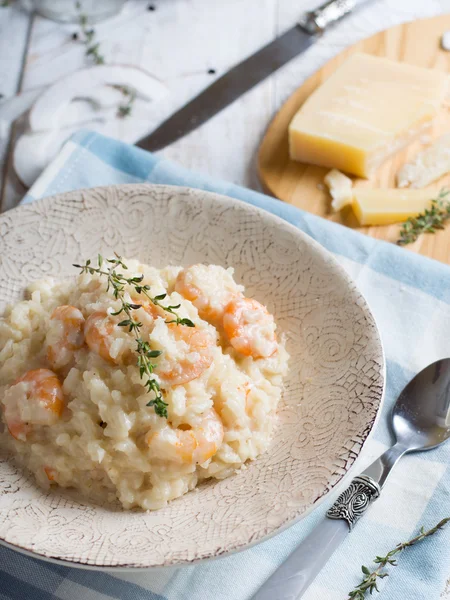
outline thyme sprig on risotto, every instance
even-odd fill
[[[397,560],[393,557],[400,553],[405,549],[412,546],[433,535],[450,522],[450,517],[442,519],[437,525],[426,532],[422,526],[418,535],[406,542],[401,543],[396,546],[384,556],[377,556],[373,562],[378,565],[372,572],[366,565],[361,567],[364,577],[361,583],[353,590],[349,593],[348,600],[365,600],[367,592],[373,593],[373,591],[380,591],[377,586],[377,580],[385,578],[389,575],[384,569],[388,566],[397,566]]]
[[[149,393],[153,393],[153,397],[146,406],[153,406],[155,411],[159,416],[167,418],[167,408],[168,404],[164,401],[158,381],[154,377],[153,372],[157,365],[153,364],[153,359],[159,357],[163,352],[152,349],[148,341],[144,341],[140,334],[143,324],[133,317],[133,311],[139,309],[142,305],[129,302],[126,298],[126,285],[132,286],[138,294],[145,296],[152,303],[175,317],[165,323],[173,323],[190,327],[195,327],[194,323],[190,319],[178,317],[176,310],[182,305],[165,305],[161,302],[166,298],[166,294],[150,296],[150,285],[141,285],[145,275],[127,277],[117,269],[129,270],[121,256],[115,253],[115,258],[105,260],[99,253],[97,261],[97,267],[93,266],[90,259],[83,265],[74,264],[73,266],[80,269],[82,273],[105,275],[107,279],[107,291],[111,290],[115,299],[121,301],[121,309],[110,314],[116,316],[123,313],[126,318],[117,324],[118,326],[128,328],[129,332],[134,334],[137,346],[136,351],[138,355],[137,364],[139,368],[141,379],[146,379],[144,385]]]

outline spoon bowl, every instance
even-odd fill
[[[415,376],[406,386],[400,395],[394,407],[392,415],[392,427],[398,444],[404,447],[404,452],[412,452],[433,449],[450,438],[450,358],[445,358],[429,365]]]

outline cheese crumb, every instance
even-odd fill
[[[450,31],[445,31],[441,38],[441,48],[446,51],[450,51]]]
[[[330,194],[332,198],[332,202],[331,205],[334,211],[339,211],[345,206],[352,203],[353,195],[352,187],[353,183],[351,179],[336,169],[332,169],[324,178],[324,182],[329,189]]]
[[[418,154],[415,158],[413,162],[405,164],[400,170],[397,175],[397,186],[401,188],[409,186],[412,188],[422,188],[444,175],[450,172],[450,134],[446,134],[437,139],[433,144]]]

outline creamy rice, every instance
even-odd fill
[[[126,277],[142,275],[152,297],[167,294],[161,304],[175,306],[178,317],[191,320],[196,327],[166,323],[175,317],[143,300],[129,285],[125,288],[129,302],[144,305],[132,311],[141,324],[141,337],[162,354],[153,359],[155,380],[160,384],[168,416],[158,416],[154,406],[147,406],[154,394],[146,390],[137,365],[136,340],[126,327],[117,325],[125,315],[112,316],[122,305],[106,288],[105,276],[83,273],[75,281],[49,279],[32,284],[28,291],[29,299],[10,306],[0,324],[0,372],[1,442],[32,472],[41,486],[57,485],[77,488],[83,495],[99,501],[119,500],[125,508],[155,509],[195,488],[202,479],[228,477],[244,464],[269,448],[288,358],[282,339],[275,337],[275,322],[260,304],[244,298],[244,289],[233,280],[233,270],[215,266],[196,265],[185,270],[171,266],[160,270],[128,259]]]

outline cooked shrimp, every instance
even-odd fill
[[[155,319],[159,317],[164,317],[164,310],[150,302],[144,304],[140,301],[136,299],[136,304],[141,304],[141,310],[145,311],[146,314],[154,320]]]
[[[233,297],[241,294],[241,287],[236,284],[231,274],[226,270],[219,266],[198,264],[182,270],[178,275],[175,285],[175,290],[186,299],[191,301],[197,309],[201,318],[208,320],[217,320],[222,318],[225,308]]]
[[[275,353],[278,347],[275,332],[276,327],[273,316],[267,311],[266,307],[253,299],[243,297],[239,297],[232,300],[226,308],[223,320],[224,331],[231,345],[241,354],[255,358],[268,357]]]
[[[12,436],[19,440],[24,441],[34,426],[53,426],[61,416],[64,408],[64,398],[61,385],[57,376],[53,371],[46,369],[36,369],[28,372],[7,389],[3,401],[5,422]]]
[[[199,425],[193,428],[186,426],[175,429],[168,424],[158,431],[147,434],[146,439],[152,457],[180,463],[195,464],[202,464],[212,457],[218,450],[222,442],[224,433],[222,423],[215,410],[211,409],[202,416]]]
[[[55,469],[49,466],[45,466],[44,469],[44,471],[49,481],[55,481],[57,473]]]
[[[96,353],[105,360],[111,362],[117,362],[117,360],[111,356],[110,352],[113,339],[112,335],[116,324],[107,313],[99,312],[95,312],[89,316],[85,323],[84,332],[86,342],[90,350]]]
[[[87,318],[84,328],[84,334],[86,342],[90,350],[98,354],[105,360],[116,364],[120,364],[128,360],[130,352],[127,346],[124,350],[121,343],[129,334],[128,329],[117,325],[120,319],[118,319],[104,312],[95,312]],[[144,328],[149,329],[153,324],[155,319],[159,316],[161,316],[158,308],[152,304],[146,302],[139,309],[133,310],[136,320],[142,320]],[[144,314],[138,314],[144,310]]]
[[[56,307],[52,313],[46,338],[47,354],[47,358],[51,366],[56,369],[60,368],[70,363],[73,357],[73,352],[84,345],[84,333],[83,331],[85,320],[80,310],[73,306],[67,305]]]
[[[163,358],[157,367],[156,372],[161,380],[163,386],[168,385],[174,386],[184,384],[199,377],[205,370],[209,368],[213,361],[213,348],[215,344],[213,337],[208,331],[182,325],[168,324],[167,328],[177,344],[181,342],[183,343],[178,345],[176,356],[168,357],[166,351],[163,355]]]

